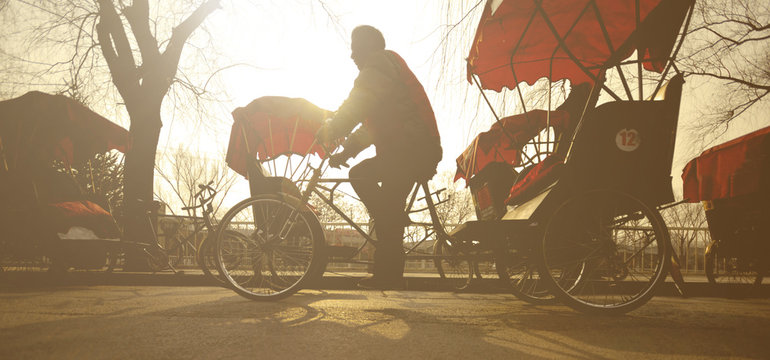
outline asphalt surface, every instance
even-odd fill
[[[22,287],[1,283],[0,296],[0,359],[765,359],[769,358],[770,298],[737,299],[657,296],[641,308],[620,317],[593,317],[580,314],[560,305],[532,306],[505,294],[458,293],[439,291],[304,290],[280,302],[254,302],[243,298],[224,288],[206,286],[66,285],[52,286],[40,284]]]

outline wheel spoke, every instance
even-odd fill
[[[545,231],[542,255],[546,271],[544,279],[555,286],[557,297],[575,309],[588,312],[607,312],[622,313],[640,306],[652,297],[654,288],[665,279],[665,262],[669,248],[666,244],[669,240],[665,225],[657,212],[629,195],[609,190],[594,190],[575,196],[557,208]]]

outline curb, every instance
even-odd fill
[[[8,271],[0,273],[0,289],[14,289],[81,286],[219,286],[219,284],[200,273],[182,273],[176,274],[168,272],[156,273],[105,272],[95,271],[75,271],[59,274],[53,274],[46,272],[23,272]],[[726,284],[712,285],[706,282],[690,282],[685,284],[685,297],[718,297],[739,299],[752,298],[770,298],[770,287],[766,284],[759,286],[736,284]],[[356,284],[365,274],[346,275],[333,273],[307,284],[306,288],[328,290],[360,290]],[[437,277],[411,276],[406,275],[404,291],[431,291],[454,292],[451,281]],[[503,294],[509,293],[497,278],[489,279],[474,279],[468,288],[459,292],[466,293]],[[681,297],[673,282],[667,281],[658,288],[655,296]]]

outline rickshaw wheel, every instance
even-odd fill
[[[664,281],[667,273],[671,248],[667,228],[659,213],[638,199],[626,193],[612,190],[590,190],[572,197],[558,207],[547,225],[540,250],[542,278],[558,299],[575,310],[587,313],[607,315],[621,314],[636,309],[651,299],[657,286]]]
[[[549,292],[547,287],[540,277],[532,250],[519,250],[507,249],[496,252],[495,263],[499,278],[504,282],[506,287],[514,296],[523,301],[536,305],[551,304],[557,302],[556,298]]]
[[[451,285],[455,291],[461,291],[467,289],[471,281],[473,274],[473,269],[469,260],[469,255],[460,249],[458,245],[453,245],[446,239],[438,238],[434,245],[434,255],[439,256],[433,260],[440,277],[447,280]]]
[[[307,281],[323,270],[325,260],[323,255],[324,237],[321,226],[314,214],[296,198],[285,194],[265,194],[244,200],[227,212],[219,226],[215,243],[215,259],[218,270],[237,293],[249,299],[265,301],[276,300],[290,296],[302,288]],[[241,236],[229,236],[233,232]]]
[[[226,278],[222,275],[217,268],[216,260],[215,243],[216,239],[214,235],[203,240],[196,253],[197,262],[205,276],[213,280],[219,285],[227,287],[229,283]],[[225,238],[222,242],[226,244],[227,253],[238,253],[238,248],[245,249],[243,245],[247,243],[248,239],[243,235],[235,231],[230,230],[226,230],[224,234]],[[222,260],[230,264],[229,267],[236,267],[238,261],[241,261],[241,256],[227,256]]]
[[[761,263],[756,259],[747,259],[732,255],[724,251],[720,251],[719,240],[713,240],[706,250],[705,255],[705,270],[706,276],[710,284],[714,285],[719,284],[752,284],[758,286],[762,284],[763,278],[763,271],[760,271]]]

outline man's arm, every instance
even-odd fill
[[[373,144],[373,141],[370,133],[365,125],[363,125],[350,135],[343,144],[343,152],[348,158],[352,158],[368,147]]]
[[[347,167],[347,160],[354,157],[369,146],[373,144],[370,133],[365,125],[363,125],[349,136],[343,144],[343,150],[336,154],[332,155],[329,162],[330,166],[337,168],[341,166]]]
[[[380,102],[391,94],[395,85],[394,80],[397,75],[397,69],[387,58],[383,51],[383,56],[376,57],[365,67],[361,70],[348,97],[339,108],[329,126],[330,135],[334,138],[343,137],[350,133],[357,125],[361,123],[375,111]]]

